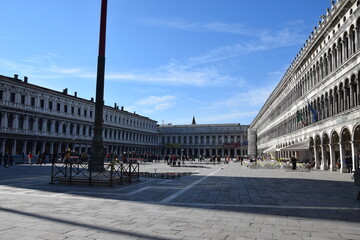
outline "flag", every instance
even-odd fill
[[[316,111],[308,101],[308,108],[311,112],[312,113],[313,121],[314,123],[318,121],[318,115]]]
[[[304,122],[303,117],[301,112],[297,110],[296,115],[298,124],[300,122],[305,126],[306,126],[308,125]]]

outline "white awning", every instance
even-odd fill
[[[276,146],[271,146],[271,147],[263,151],[263,153],[274,153],[278,150],[276,150]]]
[[[303,141],[298,143],[297,143],[281,148],[280,151],[304,151],[309,150],[309,141]]]

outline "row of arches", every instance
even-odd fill
[[[352,24],[336,39],[334,39],[332,44],[328,44],[327,50],[322,50],[320,54],[316,54],[317,60],[311,60],[311,53],[309,53],[308,59],[303,64],[296,73],[292,74],[293,77],[287,79],[285,87],[281,91],[287,94],[283,97],[281,95],[281,100],[277,103],[275,108],[268,114],[267,119],[268,123],[271,123],[272,119],[282,115],[287,112],[290,107],[297,103],[299,99],[306,95],[322,82],[328,79],[332,73],[340,67],[359,51],[360,47],[360,18],[356,18]],[[320,101],[319,99],[332,95],[336,96],[337,92],[344,94],[350,91],[351,86],[359,85],[358,80],[354,81],[355,72],[354,76],[349,77],[343,84],[339,83],[337,87],[336,87],[314,100],[313,99],[315,108]],[[288,123],[289,118],[282,123],[281,129],[286,129],[281,132],[290,132],[289,128],[296,128],[295,124]],[[347,96],[352,96],[354,93],[359,96],[359,86],[351,88],[353,92]],[[276,134],[277,131],[273,129],[268,133],[264,133],[265,136],[269,134]],[[358,106],[360,100],[359,97],[353,99]],[[341,93],[344,86],[347,92]]]
[[[279,105],[278,111],[282,112],[295,103],[300,98],[310,92],[313,88],[324,80],[324,79],[338,68],[354,55],[360,48],[360,18],[358,18],[355,24],[353,24],[330,46],[328,48],[323,54],[318,56],[318,60],[312,63],[312,66],[308,67],[308,71],[295,74],[291,82],[292,88]]]
[[[357,168],[359,168],[360,140],[360,124],[355,125],[357,126],[351,127],[345,126],[340,129],[334,129],[330,131],[325,131],[321,133],[318,133],[305,139],[300,138],[290,142],[284,142],[276,145],[276,148],[280,150],[302,141],[308,141],[308,149],[302,153],[299,151],[279,151],[279,157],[286,157],[284,158],[295,157],[300,158],[301,162],[307,158],[314,163],[315,168],[323,170],[329,170],[333,171],[338,170],[341,172],[353,171]]]
[[[69,149],[78,153],[82,153],[91,154],[91,143],[89,142],[65,141],[60,141],[40,140],[42,141],[31,140],[17,139],[5,138],[0,140],[0,154],[8,153],[19,158],[26,155],[30,152],[34,154],[45,153],[45,155],[54,154],[55,156],[59,155]],[[141,146],[122,144],[113,144],[105,143],[104,147],[107,153],[116,153],[120,154],[124,152],[137,152],[142,153],[147,152],[155,154],[158,154],[160,151],[158,147],[150,146]]]
[[[308,103],[316,112],[318,122],[340,114],[348,110],[357,109],[360,105],[360,71],[358,70],[349,76],[351,77],[345,79],[317,97],[312,101],[310,101],[304,105],[298,111],[291,114],[277,125],[265,133],[270,140],[286,134],[296,131],[309,125],[315,122],[312,111],[309,108]]]
[[[241,143],[245,141],[245,137],[242,135],[204,135],[188,135],[186,136],[162,136],[161,141],[162,144],[172,143],[179,144],[215,144],[234,143]]]

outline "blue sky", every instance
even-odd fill
[[[105,90],[105,104],[124,106],[125,110],[143,115],[161,123],[190,124],[194,114],[198,124],[225,123],[250,124],[302,46],[321,16],[330,5],[330,1],[316,0],[260,0],[256,1],[238,0],[108,0]],[[67,87],[70,93],[78,92],[78,96],[87,99],[95,96],[100,10],[100,0],[0,0],[1,5],[0,36],[0,75],[12,76],[18,73],[20,77],[29,76],[29,82],[60,91]]]

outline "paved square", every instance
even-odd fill
[[[56,184],[50,185],[50,166],[34,166],[20,165],[7,168],[0,168],[0,239],[122,239],[293,239],[360,239],[360,201],[356,199],[356,188],[349,174],[321,171],[304,172],[281,169],[249,169],[234,163],[226,165],[206,165],[206,168],[172,168],[162,163],[150,163],[140,167],[141,171],[164,172],[188,171],[198,173],[173,179],[142,178],[141,182],[111,187],[93,186],[73,186]]]

